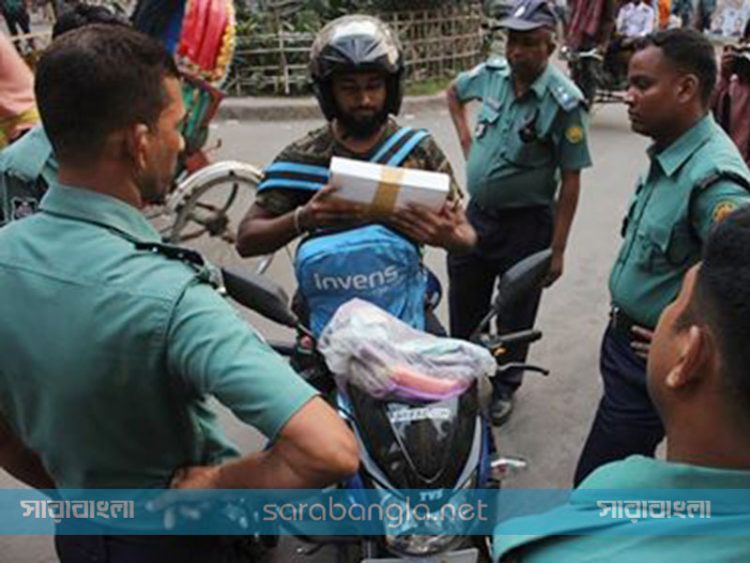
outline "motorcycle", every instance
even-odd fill
[[[615,54],[604,56],[595,48],[588,50],[574,50],[567,46],[563,46],[560,51],[560,58],[567,63],[572,79],[581,91],[589,108],[593,107],[597,103],[616,103],[624,101],[624,92],[626,88],[626,81],[623,77],[626,73],[619,59],[619,55]]]
[[[291,359],[298,372],[325,395],[350,426],[359,442],[361,460],[359,472],[339,485],[355,498],[364,489],[375,489],[397,497],[400,490],[429,489],[448,496],[468,490],[500,488],[503,480],[525,469],[528,463],[522,458],[502,456],[495,450],[486,411],[489,395],[477,381],[459,396],[436,402],[377,399],[352,385],[341,388],[336,387],[321,355],[316,351],[313,337],[288,306],[289,301],[283,289],[264,276],[223,269],[224,284],[227,294],[240,304],[279,324],[296,330],[300,336],[295,343],[270,343],[277,351]],[[338,560],[388,563],[400,561],[470,563],[489,559],[489,538],[484,536],[459,536],[437,529],[433,535],[384,533],[378,536],[313,537],[296,534],[311,545],[304,553],[312,554],[325,545],[336,544]],[[502,316],[509,306],[539,287],[549,268],[552,251],[546,250],[522,260],[503,276],[491,309],[474,332],[472,340],[490,351],[496,357],[498,374],[511,369],[522,369],[548,375],[547,369],[527,364],[503,362],[504,354],[515,347],[539,340],[543,336],[538,329],[500,335],[491,328],[492,321]]]

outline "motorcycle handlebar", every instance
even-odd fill
[[[505,334],[489,336],[482,340],[482,345],[494,352],[496,350],[503,348],[536,342],[542,338],[542,332],[534,329]]]

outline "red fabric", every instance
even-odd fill
[[[210,6],[207,15],[208,19],[205,30],[199,53],[196,61],[201,68],[205,70],[214,70],[221,47],[223,35],[227,25],[228,17],[226,6],[226,0],[211,0]]]
[[[730,79],[721,79],[714,95],[714,113],[718,121],[731,137],[740,151],[746,163],[750,166],[750,118],[750,83],[740,81],[735,75]],[[725,117],[728,117],[728,123],[725,122]],[[727,102],[729,106],[729,112],[727,112]]]
[[[192,62],[196,63],[208,20],[207,15],[211,0],[189,0],[186,10],[185,21],[182,32],[178,53],[182,56],[186,57]]]
[[[580,48],[585,38],[589,38],[596,39],[599,33],[600,27],[605,11],[608,0],[577,0],[572,7],[571,21],[568,32],[568,44],[574,49]]]
[[[190,0],[187,6],[178,50],[178,54],[204,70],[211,71],[215,68],[217,60],[221,50],[223,37],[229,21],[229,16],[227,0]]]

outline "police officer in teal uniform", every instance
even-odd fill
[[[470,71],[459,75],[447,92],[449,107],[467,162],[468,189],[471,199],[466,213],[479,238],[475,250],[465,255],[449,255],[448,264],[450,280],[450,322],[452,335],[461,339],[469,336],[489,309],[495,281],[510,267],[524,258],[551,245],[555,255],[545,285],[551,285],[562,273],[565,248],[578,201],[581,170],[591,165],[587,141],[587,123],[583,97],[575,85],[548,60],[556,47],[553,40],[557,22],[552,7],[543,0],[521,0],[514,5],[511,15],[500,22],[508,31],[507,59],[492,58]],[[521,383],[522,372],[513,369],[503,378],[495,377],[491,416],[496,425],[504,422],[511,412],[513,394]],[[508,331],[527,329],[533,325],[542,290],[503,315],[501,329]],[[482,102],[473,135],[468,124],[466,105],[471,99]],[[525,361],[526,348],[508,354],[511,361]]]
[[[184,143],[180,132],[185,113],[178,72],[163,45],[126,27],[93,25],[73,31],[54,41],[38,62],[36,95],[44,126],[58,159],[58,182],[52,184],[35,215],[0,229],[0,401],[0,466],[23,483],[36,488],[61,489],[258,488],[320,488],[356,471],[358,463],[356,440],[335,412],[246,323],[216,289],[216,272],[195,255],[162,245],[159,234],[140,211],[145,204],[163,201]],[[132,537],[92,526],[91,535],[67,534],[65,528],[76,523],[64,519],[55,542],[60,561],[137,561],[143,563],[171,561],[246,562],[238,543],[215,537],[157,536]],[[259,428],[274,444],[262,452],[243,456],[225,436],[206,400],[213,395],[245,423]]]
[[[29,216],[37,211],[42,197],[50,185],[56,182],[58,165],[53,153],[53,149],[41,124],[38,124],[17,140],[0,152],[0,226]],[[96,23],[121,26],[128,25],[127,21],[122,19],[106,7],[79,4],[65,12],[58,18],[52,29],[52,39],[82,26]]]
[[[575,480],[578,484],[592,471],[602,464],[636,454],[652,456],[664,434],[663,425],[648,395],[645,378],[646,360],[651,333],[661,312],[677,295],[685,274],[700,258],[702,246],[712,226],[735,209],[750,202],[750,173],[734,143],[715,122],[709,111],[709,104],[717,73],[713,45],[698,32],[691,30],[670,30],[651,35],[638,48],[629,66],[629,87],[626,98],[632,129],[655,140],[648,150],[650,168],[639,180],[623,225],[623,241],[609,280],[612,308],[601,351],[601,372],[604,384],[604,394],[577,467]]]

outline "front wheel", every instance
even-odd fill
[[[212,164],[199,170],[182,181],[170,196],[167,205],[175,218],[165,233],[165,243],[184,245],[199,251],[213,263],[223,267],[238,263],[240,259],[234,247],[240,222],[254,201],[258,184],[262,178],[262,173],[251,165],[234,161],[225,161]],[[242,259],[242,263],[256,273],[264,273],[271,264],[273,254],[248,259]]]

